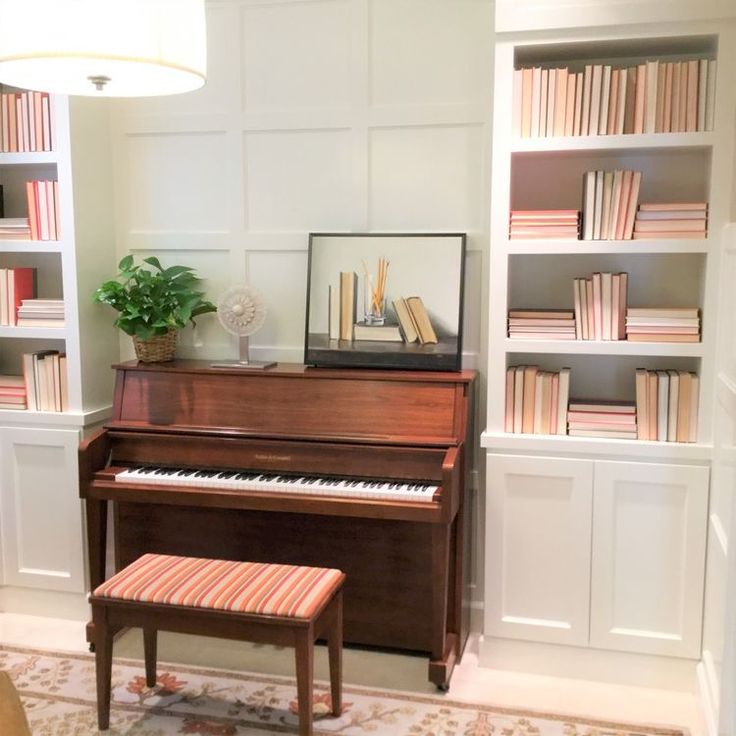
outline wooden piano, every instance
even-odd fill
[[[104,580],[106,567],[107,501],[114,502],[115,569],[120,569],[145,552],[338,567],[348,574],[345,590],[345,642],[415,651],[429,655],[429,680],[445,689],[468,634],[467,604],[463,606],[465,443],[474,377],[473,372],[431,372],[323,369],[286,364],[264,371],[213,368],[203,361],[180,361],[159,364],[125,363],[117,366],[112,420],[80,446],[80,494],[86,503],[91,587]]]

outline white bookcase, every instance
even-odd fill
[[[710,457],[712,452],[720,239],[732,199],[734,73],[736,67],[733,23],[658,24],[497,35],[495,63],[487,381],[487,423],[481,441],[488,455],[486,484],[485,637],[569,644],[589,648],[699,658]],[[715,130],[705,132],[516,138],[512,133],[513,70],[524,66],[569,67],[581,71],[585,64],[633,65],[654,59],[667,60],[717,58]],[[514,365],[537,365],[543,370],[571,369],[571,398],[634,401],[636,368],[688,370],[701,376],[697,442],[681,443],[505,433],[505,370]],[[509,210],[582,209],[584,171],[628,169],[643,171],[640,201],[708,201],[708,237],[700,240],[509,240]],[[573,309],[573,279],[598,271],[628,272],[628,307],[697,306],[701,311],[702,342],[694,343],[510,340],[507,336],[508,309]],[[585,602],[567,599],[570,609],[561,610],[556,586],[535,583],[540,558],[547,564],[574,560],[575,579],[585,581]],[[688,555],[685,570],[671,557],[646,551],[658,543]],[[537,523],[523,523],[539,513],[558,526],[541,534]],[[647,562],[647,581],[630,566],[637,555]],[[621,514],[635,501],[641,505],[639,520]],[[569,538],[570,531],[583,529],[588,543]],[[569,579],[561,566],[558,579],[563,587]],[[536,556],[520,554],[524,548],[537,548]],[[657,597],[669,601],[670,608],[656,606]]]
[[[0,182],[3,186],[6,218],[27,216],[25,181],[36,179],[59,181],[60,239],[56,241],[0,240],[0,267],[36,267],[38,297],[64,299],[65,324],[63,328],[0,327],[0,373],[22,375],[22,354],[41,349],[54,349],[67,354],[69,410],[63,413],[0,410],[0,536],[2,540],[0,610],[26,610],[29,590],[80,594],[85,591],[84,536],[77,478],[77,447],[85,431],[108,416],[112,397],[112,371],[107,368],[119,357],[118,337],[108,313],[90,298],[95,287],[115,274],[108,112],[105,102],[54,97],[53,106],[54,151],[33,153],[0,153]]]

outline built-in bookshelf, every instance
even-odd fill
[[[681,31],[646,37],[515,41],[497,45],[495,99],[515,112],[495,117],[493,136],[492,232],[489,301],[488,423],[483,443],[505,445],[505,373],[525,360],[547,372],[576,364],[570,380],[570,398],[634,402],[636,367],[652,371],[678,370],[698,374],[701,396],[712,396],[718,247],[716,237],[727,217],[727,191],[718,183],[729,179],[728,162],[719,152],[728,133],[719,134],[716,91],[730,73],[719,64],[719,38],[717,32],[682,35]],[[530,340],[508,330],[511,311],[575,310],[577,281],[608,274],[626,274],[626,305],[639,310],[672,309],[697,310],[697,337],[647,340],[623,331],[619,338],[582,339],[578,303],[576,340],[561,334],[549,339],[529,328]],[[711,401],[699,402],[696,442],[706,457],[711,439]],[[628,96],[611,97],[611,74],[618,89],[624,77],[631,85]],[[628,204],[628,234],[616,238],[615,211],[619,211],[619,236]],[[548,96],[554,80],[566,83],[568,93]],[[556,434],[544,447],[563,448],[566,438]],[[625,442],[611,442],[610,452],[624,452]],[[581,213],[576,237],[575,212]],[[688,332],[690,323],[673,331]],[[568,222],[568,232],[555,222]],[[548,95],[539,88],[546,80]],[[599,120],[594,131],[589,120]]]
[[[542,646],[568,644],[590,649],[692,658],[700,657],[714,392],[720,241],[732,201],[734,42],[731,25],[662,23],[622,28],[578,28],[502,36],[496,42],[488,297],[487,423],[480,442],[486,450],[485,636],[480,662],[513,662],[514,653],[546,663],[558,656]],[[589,127],[594,95],[576,89],[597,67],[601,79],[620,69],[655,109],[612,106],[597,111],[598,128]],[[528,92],[520,125],[519,81],[528,67],[539,82],[546,76],[548,107],[550,70],[564,69],[566,95],[556,95],[542,134],[542,92],[532,95],[540,107],[531,123]],[[679,67],[678,106],[685,66],[691,83],[690,112],[673,124],[674,78]],[[538,649],[513,649],[514,638],[543,645]],[[583,100],[587,100],[588,133],[583,128]],[[564,111],[554,125],[558,102]],[[499,648],[493,638],[510,640]]]
[[[110,383],[96,376],[96,371],[85,370],[90,356],[104,354],[114,360],[114,339],[103,339],[104,350],[84,333],[84,325],[101,324],[88,297],[104,274],[98,264],[112,262],[111,222],[103,219],[110,210],[109,204],[99,209],[99,195],[92,191],[99,172],[94,172],[91,161],[104,163],[110,152],[95,150],[106,138],[93,134],[72,146],[70,127],[73,114],[67,98],[5,87],[0,89],[0,302],[0,374],[22,376],[32,354],[43,360],[44,354],[56,356],[54,385],[65,390],[65,414],[78,416],[104,407]],[[43,402],[29,401],[24,416],[18,417],[20,410],[0,409],[9,421],[48,422],[48,413],[61,411],[61,400]],[[93,120],[99,113],[81,103],[77,117]],[[98,251],[90,263],[79,264],[94,249]],[[20,274],[25,276],[21,292],[14,292]],[[26,380],[33,389],[33,379],[26,375]],[[65,364],[64,376],[58,373]]]

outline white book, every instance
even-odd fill
[[[623,177],[623,170],[614,170],[613,175],[611,198],[611,207],[609,221],[609,228],[607,233],[604,233],[605,239],[612,240],[616,238],[616,229],[620,214]]]
[[[531,107],[531,137],[539,137],[540,125],[541,80],[541,67],[534,67],[532,70],[532,84]]]
[[[567,414],[569,399],[570,375],[570,368],[562,368],[559,373],[559,384],[557,412],[557,435],[567,435]]]
[[[595,200],[594,209],[593,232],[593,240],[601,240],[602,211],[603,195],[604,172],[601,170],[595,172]]]
[[[505,393],[504,431],[508,433],[513,433],[514,405],[514,394],[515,370],[513,367],[509,367],[506,372]]]
[[[514,137],[521,137],[522,100],[522,69],[515,69],[513,77],[513,92],[512,125],[512,133]]]
[[[612,321],[612,273],[604,271],[601,275],[601,339],[607,341],[612,339],[611,327]]]
[[[575,324],[575,337],[578,341],[582,339],[582,321],[581,296],[580,283],[581,279],[575,278],[573,283],[574,289],[574,302]]]
[[[669,409],[668,414],[667,431],[665,435],[666,441],[675,442],[677,437],[677,420],[679,400],[679,373],[675,370],[668,370],[669,382],[669,392],[668,403]]]
[[[610,231],[610,221],[612,209],[613,177],[615,172],[606,170],[603,174],[602,212],[601,219],[601,239],[608,239]]]
[[[612,69],[610,65],[604,65],[602,71],[602,82],[600,106],[598,134],[603,135],[607,134],[608,124],[609,106],[611,79]]]
[[[514,395],[513,433],[522,433],[523,405],[524,381],[524,366],[515,366]]]
[[[5,326],[9,326],[9,312],[8,289],[8,269],[4,268],[0,268],[0,325]]]
[[[37,181],[33,183],[35,190],[37,207],[39,215],[38,217],[40,229],[40,239],[45,241],[50,239],[49,216],[46,192],[46,181]]]
[[[708,59],[701,59],[698,63],[698,84],[697,107],[697,118],[696,131],[705,131],[707,84]]]
[[[699,376],[696,374],[692,374],[691,383],[691,395],[690,416],[689,433],[688,442],[697,442],[698,430],[699,395]]]
[[[535,376],[534,412],[533,427],[533,434],[539,434],[543,433],[542,428],[542,421],[543,403],[542,398],[544,375],[544,371],[538,371]]]
[[[583,76],[583,85],[581,111],[581,123],[579,135],[585,136],[588,135],[590,122],[591,98],[592,77],[593,69],[592,65],[585,65]]]
[[[644,121],[644,133],[654,133],[656,125],[656,109],[657,87],[659,61],[646,61],[645,94]]]
[[[705,106],[705,130],[710,131],[714,130],[715,101],[716,85],[716,68],[717,62],[714,60],[708,60],[707,83],[706,97]]]
[[[544,137],[551,135],[551,131],[549,130],[547,125],[548,105],[548,90],[550,69],[541,69],[540,111],[539,136]]]
[[[34,370],[34,356],[29,353],[23,355],[22,361],[23,363],[23,375],[25,380],[27,405],[29,411],[37,411],[38,407],[36,397],[36,386]]]
[[[584,76],[582,72],[576,73],[574,110],[573,129],[572,135],[577,136],[581,136],[583,90],[584,84]]]
[[[657,406],[658,410],[657,423],[657,441],[666,441],[668,434],[669,395],[669,382],[670,378],[667,371],[657,371],[658,379],[658,397]]]
[[[578,280],[578,287],[580,292],[581,302],[581,316],[582,314],[581,331],[582,339],[587,340],[591,339],[589,332],[589,327],[588,316],[589,314],[587,280],[582,278]]]
[[[614,129],[614,133],[619,135],[624,133],[625,114],[627,94],[627,84],[628,74],[626,69],[620,69],[621,73],[619,75],[619,85],[617,99],[616,119]]]
[[[599,123],[602,85],[602,79],[603,69],[602,65],[593,65],[590,100],[590,115],[588,131],[588,135],[597,135]]]
[[[554,136],[554,122],[556,99],[557,77],[555,68],[548,71],[547,98],[547,108],[543,111],[545,120],[544,124],[547,136]]]
[[[585,240],[592,240],[594,236],[595,193],[596,171],[589,171],[584,173],[583,186],[583,202],[582,206],[583,212],[583,233],[582,238]]]

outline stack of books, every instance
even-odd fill
[[[617,68],[607,64],[586,64],[581,72],[569,67],[554,68],[528,67],[515,70],[512,121],[513,132],[520,137],[536,137],[703,131],[713,129],[715,94],[716,60],[689,59],[681,61],[650,60],[633,66]]]
[[[696,442],[698,430],[697,424],[699,401],[699,378],[696,374],[686,371],[636,369],[636,402],[638,418],[638,438],[644,440],[675,442]]]
[[[28,218],[0,218],[0,241],[5,240],[28,240],[31,236],[31,232]]]
[[[16,326],[18,322],[18,310],[23,300],[34,297],[36,290],[36,269],[31,267],[21,267],[17,268],[0,268],[0,325],[7,326]]]
[[[56,327],[63,328],[65,325],[65,316],[63,299],[23,299],[18,309],[17,318],[17,325],[28,327]]]
[[[36,180],[26,182],[26,195],[31,236],[31,240],[58,240],[60,236],[59,215],[58,182],[54,181],[41,181]]]
[[[574,278],[574,307],[577,339],[603,341],[626,339],[625,318],[627,307],[628,273],[596,272],[589,278]]]
[[[596,437],[618,439],[637,439],[637,416],[635,403],[620,402],[571,400],[567,416],[570,436],[587,437]]]
[[[27,394],[28,408],[33,411],[42,411],[59,412],[68,410],[68,392],[66,355],[56,350],[41,350],[23,355],[23,373]]]
[[[4,375],[0,375],[0,409],[23,410],[27,409],[27,398],[25,381],[22,376]]]
[[[399,322],[400,334],[406,343],[418,342],[422,345],[438,343],[438,337],[434,329],[425,305],[420,296],[412,296],[408,297],[400,297],[392,302]]]
[[[580,231],[580,212],[576,210],[511,210],[510,215],[509,239],[579,239]]]
[[[566,417],[570,379],[570,368],[563,368],[558,372],[541,371],[538,366],[516,366],[507,368],[506,379],[505,410],[505,431],[511,433],[528,433],[566,435]]]
[[[707,234],[707,202],[678,202],[676,203],[661,203],[641,204],[637,213],[633,233],[633,239],[658,239],[662,238],[685,239],[704,239]]]
[[[628,308],[626,315],[626,339],[630,341],[653,342],[700,342],[700,321],[698,308]]]
[[[642,176],[641,172],[630,170],[617,170],[609,171],[598,170],[585,172],[583,179],[583,217],[582,240],[623,240],[632,239]]]
[[[508,336],[512,339],[572,340],[576,339],[576,322],[574,312],[569,310],[510,310],[508,317]]]

